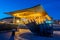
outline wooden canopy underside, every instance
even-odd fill
[[[41,5],[38,5],[36,6],[22,10],[12,11],[14,12],[10,12],[6,13],[9,14],[15,17],[17,17],[21,19],[23,18],[26,19],[31,20],[35,20],[36,22],[39,21],[37,22],[45,21],[47,18],[47,20],[51,20],[50,16],[48,16],[48,15],[42,7]]]

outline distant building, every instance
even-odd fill
[[[13,17],[6,17],[8,18],[4,18],[0,20],[2,22],[9,23],[13,23]],[[24,25],[20,25],[20,28],[26,29],[28,28]]]
[[[60,20],[54,20],[55,25],[56,24],[60,24]]]

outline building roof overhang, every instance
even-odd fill
[[[42,15],[40,16],[44,15],[43,16],[47,14],[45,10],[44,10],[40,4],[37,5],[30,8],[19,10],[11,12],[7,12],[4,14],[9,14],[9,15],[17,17],[17,16],[21,18],[22,16],[22,18],[30,15],[31,17],[33,13],[33,17],[34,16],[39,15],[37,16]],[[35,14],[36,14],[37,15],[35,15]]]
[[[40,4],[26,9],[19,10],[11,12],[7,12],[6,14],[9,14],[15,17],[21,18],[25,18],[30,20],[31,18],[34,19],[35,18],[36,20],[36,17],[38,17],[37,19],[39,19],[39,20],[43,19],[46,19],[51,20],[51,17],[48,16],[47,12],[43,9],[41,5]],[[40,17],[42,17],[40,19],[39,18]],[[46,17],[47,18],[45,18],[45,17]],[[38,20],[37,20],[37,21],[38,21]]]

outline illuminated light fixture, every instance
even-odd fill
[[[19,24],[20,22],[19,18],[18,20],[17,18],[16,23]]]

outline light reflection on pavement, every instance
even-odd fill
[[[27,29],[20,29],[20,31],[15,34],[18,35],[19,33],[19,38],[18,36],[19,40],[60,40],[60,35],[53,34],[55,35],[52,37],[45,37],[41,36],[33,35],[33,33],[32,33]],[[0,33],[0,40],[14,40],[14,35],[13,37],[12,34],[11,36],[12,32],[6,32],[4,33]],[[55,33],[60,33],[56,31]],[[16,37],[15,39],[16,40]]]

